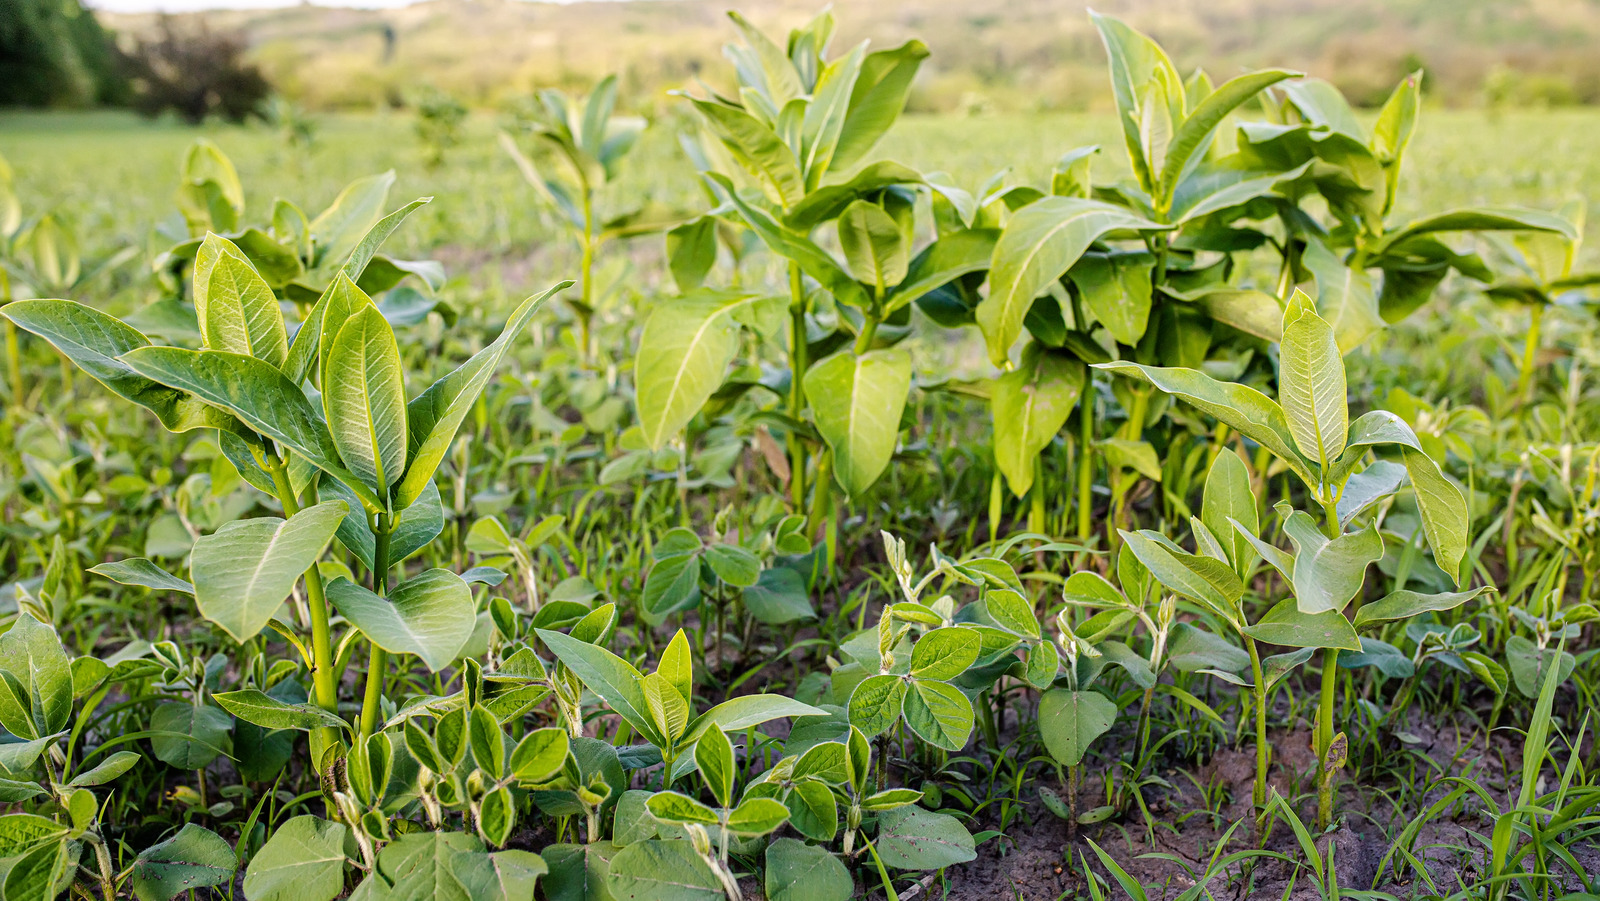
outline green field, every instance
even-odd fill
[[[1600,191],[1600,110],[1434,108],[1408,80],[1379,109],[1353,108],[1334,85],[1271,70],[1215,85],[1182,75],[1157,47],[1114,19],[1102,19],[1126,127],[1110,112],[903,113],[922,57],[915,46],[825,60],[804,29],[715,74],[739,99],[671,100],[641,134],[606,102],[554,94],[520,121],[479,110],[431,144],[415,111],[313,114],[310,145],[267,123],[189,127],[109,112],[0,113],[0,359],[0,898],[282,901],[676,901],[1378,899],[1525,901],[1600,897],[1600,644],[1600,254],[1582,232]],[[305,9],[249,21],[295,25]]]

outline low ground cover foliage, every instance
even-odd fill
[[[200,139],[181,158],[172,204],[141,247],[107,242],[0,165],[0,236],[8,426],[0,437],[0,557],[13,575],[0,592],[0,898],[245,897],[257,901],[364,899],[714,899],[1297,897],[1553,898],[1598,891],[1591,710],[1600,529],[1593,276],[1582,255],[1583,210],[1455,204],[1399,213],[1424,108],[1421,72],[1402,79],[1375,116],[1357,114],[1332,85],[1278,68],[1213,81],[1112,16],[1092,17],[1106,49],[1119,142],[1063,148],[1046,178],[921,171],[884,153],[930,47],[837,46],[828,11],[783,36],[731,16],[728,72],[680,93],[670,122],[630,116],[615,77],[580,95],[546,90],[505,115],[488,155],[515,169],[556,250],[520,270],[537,290],[504,306],[456,272],[458,246],[405,238],[454,197],[395,198],[395,171],[354,179],[322,206],[261,194],[216,141]],[[674,132],[693,191],[634,192],[626,170],[655,130]],[[455,109],[432,109],[416,128],[427,172],[446,172],[478,139]],[[299,128],[285,152],[314,167],[314,145]]]

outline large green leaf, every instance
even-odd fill
[[[1251,486],[1249,471],[1242,459],[1230,449],[1224,448],[1217,455],[1207,474],[1202,500],[1201,520],[1227,552],[1235,570],[1242,578],[1253,562],[1249,558],[1250,545],[1231,523],[1236,522],[1250,533],[1257,534],[1260,528],[1257,503]]]
[[[125,353],[121,359],[139,372],[158,381],[189,392],[229,412],[256,431],[276,441],[324,471],[348,483],[370,510],[384,509],[379,499],[343,466],[331,438],[302,390],[273,366],[252,357],[218,351],[196,351],[170,347],[144,347]]]
[[[403,373],[397,341],[390,326],[376,307],[370,304],[345,321],[332,344],[332,351],[323,375],[322,398],[329,431],[340,456],[352,473],[375,489],[380,498],[388,498],[389,487],[397,483],[405,469],[407,447],[406,404]]]
[[[1347,388],[1343,361],[1333,327],[1310,310],[1308,298],[1305,305],[1292,304],[1286,316],[1280,354],[1279,391],[1282,408],[1297,448],[1305,458],[1318,462],[1324,471],[1343,454],[1349,426]]]
[[[1243,593],[1243,585],[1228,565],[1212,558],[1189,554],[1177,549],[1158,533],[1148,530],[1134,532],[1118,530],[1129,550],[1163,586],[1172,591],[1204,604],[1221,616],[1236,624],[1240,618],[1239,603]]]
[[[768,901],[850,901],[854,891],[854,883],[845,865],[824,847],[809,845],[796,838],[778,838],[766,850],[765,890]]]
[[[867,42],[863,41],[844,55],[827,63],[817,78],[810,102],[806,104],[801,124],[800,163],[808,189],[817,187],[829,169],[849,112],[849,105],[855,84],[862,70]]]
[[[1378,297],[1368,272],[1348,266],[1318,241],[1310,240],[1302,257],[1303,264],[1313,273],[1317,283],[1316,307],[1319,315],[1333,327],[1340,353],[1349,353],[1386,326],[1379,310]]]
[[[996,464],[1017,496],[1024,496],[1033,485],[1037,457],[1065,424],[1067,417],[1078,402],[1087,380],[1087,368],[1073,355],[1052,352],[1037,344],[1031,344],[1024,352],[1018,368],[996,379],[990,398]]]
[[[834,171],[847,170],[863,159],[900,115],[920,64],[930,53],[921,41],[911,40],[897,48],[869,53],[863,59],[860,72],[853,83],[846,115],[829,166]]]
[[[990,272],[990,293],[977,307],[977,320],[983,332],[991,361],[1003,366],[1034,299],[1071,268],[1095,241],[1114,231],[1158,230],[1166,228],[1120,207],[1098,201],[1072,197],[1048,196],[1024,207],[1011,217],[995,246]]]
[[[514,311],[497,339],[450,373],[437,381],[407,406],[408,449],[409,464],[395,494],[394,507],[404,509],[418,498],[448,451],[460,425],[483,390],[509,347],[548,298],[574,283],[564,280],[539,295],[529,297]]]
[[[817,226],[834,219],[853,202],[864,197],[876,197],[886,188],[897,185],[918,185],[924,183],[923,176],[915,170],[890,160],[882,160],[868,165],[847,180],[820,187],[810,191],[797,203],[783,214],[782,223],[798,233],[808,233]]]
[[[303,509],[287,520],[271,516],[231,522],[195,542],[191,562],[191,573],[198,609],[240,643],[252,638],[264,628],[285,601],[301,574],[318,560],[332,538],[347,509],[345,502],[334,500]]]
[[[884,306],[886,315],[948,284],[963,275],[988,269],[992,260],[994,248],[1000,234],[999,229],[975,228],[962,230],[942,236],[926,247],[911,260],[905,278],[885,297]]]
[[[344,890],[346,826],[306,814],[290,819],[277,827],[263,847],[251,859],[243,884],[244,895],[253,901],[331,901]]]
[[[1456,608],[1494,589],[1489,586],[1481,586],[1471,591],[1424,594],[1405,589],[1395,591],[1379,600],[1362,606],[1357,612],[1354,623],[1357,628],[1396,621],[1407,620],[1427,612],[1441,612]]]
[[[1459,586],[1461,582],[1461,570],[1469,539],[1469,513],[1465,499],[1459,489],[1445,477],[1431,457],[1419,450],[1403,448],[1402,456],[1413,486],[1425,533],[1438,565]]]
[[[875,287],[880,294],[901,282],[906,275],[910,257],[910,242],[893,216],[880,205],[866,200],[856,200],[845,208],[836,222],[838,238],[850,272],[856,280]]]
[[[1389,232],[1365,248],[1369,258],[1375,258],[1416,237],[1443,232],[1476,231],[1549,231],[1571,240],[1576,238],[1576,230],[1570,221],[1557,214],[1536,210],[1511,207],[1470,207],[1431,215]]]
[[[329,283],[295,335],[283,370],[290,380],[298,384],[310,373],[312,363],[319,361],[318,354],[323,341],[323,320],[331,295],[340,280],[336,275]],[[415,200],[378,221],[362,237],[338,271],[353,283],[358,280],[382,244],[412,212],[431,201],[431,196]]]
[[[194,299],[197,322],[206,348],[250,355],[279,367],[284,364],[288,350],[287,334],[279,303],[268,284],[237,246],[216,234],[209,234],[199,248],[194,265]]]
[[[224,884],[232,880],[240,860],[228,843],[214,832],[191,822],[171,838],[145,849],[134,861],[131,874],[134,893],[142,901],[168,901],[182,893]]]
[[[788,206],[799,200],[805,193],[805,178],[793,153],[770,126],[743,109],[715,99],[690,98],[710,129],[748,171],[759,180],[775,202]]]
[[[964,747],[971,734],[974,722],[974,712],[970,700],[955,686],[943,682],[912,679],[906,692],[902,712],[907,725],[922,739],[946,751],[955,752]]]
[[[1291,598],[1278,603],[1256,623],[1241,630],[1245,635],[1263,643],[1298,648],[1335,648],[1359,652],[1361,648],[1359,639],[1350,623],[1341,613],[1331,610],[1316,614],[1303,613],[1297,606],[1295,599]]]
[[[803,384],[818,430],[833,452],[833,471],[840,485],[852,496],[859,496],[875,482],[890,462],[898,439],[901,417],[911,385],[911,358],[904,349],[888,348],[857,355],[847,350],[821,361],[805,373]]]
[[[385,599],[345,579],[336,579],[326,587],[329,602],[373,643],[392,653],[417,655],[433,672],[438,672],[455,660],[472,634],[476,621],[476,609],[468,584],[454,573],[443,569],[429,569],[401,583]]]
[[[1297,77],[1298,73],[1279,69],[1268,69],[1240,75],[1224,83],[1201,99],[1178,127],[1170,144],[1158,178],[1163,197],[1169,201],[1177,184],[1204,157],[1214,135],[1230,113],[1268,87],[1289,78]]]
[[[1157,100],[1167,103],[1169,115],[1175,106],[1177,115],[1170,118],[1181,118],[1183,113],[1182,80],[1167,54],[1153,41],[1116,18],[1091,12],[1091,17],[1107,50],[1113,94],[1127,149],[1136,176],[1147,195],[1154,193],[1163,160],[1149,160],[1141,127],[1145,103]]]
[[[346,186],[329,206],[310,222],[310,230],[315,242],[318,266],[345,260],[359,245],[366,234],[380,221],[382,209],[396,177],[391,169],[383,173],[358,179]]]
[[[660,450],[668,441],[677,436],[723,382],[728,365],[737,350],[739,327],[731,313],[754,298],[750,294],[703,291],[676,298],[662,298],[652,311],[640,337],[635,362],[635,397],[641,430],[652,450]]]
[[[885,811],[879,818],[879,833],[875,844],[879,855],[885,864],[898,869],[935,870],[971,861],[976,858],[974,838],[957,818],[947,814],[932,812],[912,804]]]
[[[703,173],[704,177],[734,206],[747,226],[752,229],[769,249],[780,256],[796,263],[804,273],[815,280],[842,302],[863,309],[870,307],[870,298],[865,289],[831,256],[806,235],[786,228],[770,210],[743,197],[726,177],[713,173]]]
[[[62,732],[71,717],[73,690],[71,666],[54,629],[36,620],[31,613],[22,612],[17,614],[10,628],[0,638],[0,673],[6,677],[0,684],[0,725],[13,735],[26,739],[39,739]]]
[[[341,728],[347,725],[337,715],[314,705],[287,703],[257,689],[244,689],[217,693],[211,696],[221,708],[237,718],[269,730],[292,730],[307,731],[323,727]]]
[[[714,724],[726,732],[738,732],[775,719],[808,716],[825,716],[826,711],[785,696],[774,694],[755,694],[734,697],[711,708],[691,721],[685,731],[684,742],[694,741]]]
[[[1284,530],[1296,548],[1291,579],[1300,611],[1309,614],[1340,611],[1360,592],[1368,565],[1383,558],[1383,542],[1375,527],[1329,539],[1306,512],[1294,511],[1284,521]]]
[[[234,417],[194,396],[142,375],[120,358],[130,351],[151,345],[143,334],[111,316],[72,300],[18,300],[0,308],[0,313],[25,330],[42,337],[110,391],[152,411],[164,427],[176,433],[199,428],[239,429]]]
[[[1109,729],[1116,716],[1117,708],[1115,703],[1100,693],[1093,691],[1073,691],[1058,688],[1047,691],[1040,698],[1038,721],[1041,736],[1051,757],[1062,766],[1076,766],[1081,764],[1090,745]]]
[[[641,686],[643,675],[629,663],[604,648],[555,631],[538,629],[537,634],[559,660],[578,677],[589,690],[600,697],[622,718],[658,746],[665,746],[667,742],[656,729],[649,714],[648,704]]]
[[[700,857],[688,841],[647,840],[633,843],[621,849],[611,860],[606,882],[610,895],[618,901],[721,901],[725,897],[721,882],[714,871]]]

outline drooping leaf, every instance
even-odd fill
[[[886,469],[897,444],[902,413],[911,385],[911,358],[904,349],[888,348],[857,355],[847,350],[816,364],[804,374],[804,391],[812,409],[818,430],[834,454],[833,471],[840,485],[853,497],[864,493]]]
[[[991,361],[1002,366],[1022,327],[1022,323],[1035,298],[1076,263],[1093,242],[1115,231],[1148,231],[1166,228],[1120,207],[1098,201],[1072,197],[1044,197],[1013,214],[995,246],[990,272],[990,293],[977,307],[977,320],[983,332]]]
[[[212,534],[196,540],[191,561],[191,573],[199,611],[240,643],[258,634],[283,604],[303,572],[321,557],[346,512],[345,502],[334,500],[303,509],[287,520],[267,517],[229,522]]]
[[[1037,457],[1062,428],[1081,395],[1087,379],[1087,368],[1072,355],[1052,352],[1038,345],[1031,345],[1023,354],[1021,365],[997,379],[990,397],[996,463],[1014,494],[1021,497],[1032,488]]]
[[[416,655],[435,673],[447,666],[457,657],[472,634],[476,621],[476,609],[469,586],[457,575],[445,569],[430,569],[401,583],[385,599],[345,579],[337,579],[326,586],[328,601],[373,643],[392,653]]]
[[[635,364],[635,400],[644,437],[652,450],[660,450],[668,441],[676,437],[724,381],[728,365],[738,348],[739,327],[731,312],[754,299],[749,293],[697,292],[684,297],[663,299],[655,306],[640,337]]]

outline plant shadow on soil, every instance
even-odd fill
[[[1219,841],[1236,821],[1240,824],[1218,858],[1253,847],[1249,824],[1255,746],[1222,749],[1186,774],[1173,769],[1160,773],[1168,786],[1145,789],[1153,828],[1148,828],[1136,805],[1120,817],[1079,829],[1069,838],[1068,823],[1048,812],[1033,780],[1020,799],[1024,809],[1004,835],[980,845],[977,860],[947,870],[948,893],[935,881],[914,896],[901,890],[902,901],[925,897],[964,901],[1019,898],[1028,901],[1091,898],[1082,872],[1085,861],[1101,879],[1107,899],[1125,897],[1087,843],[1092,840],[1145,888],[1151,901],[1177,898],[1203,875]],[[1486,748],[1480,725],[1461,722],[1438,724],[1418,715],[1407,722],[1409,747],[1388,736],[1380,755],[1417,755],[1416,778],[1428,784],[1404,788],[1379,778],[1363,784],[1344,778],[1339,789],[1340,825],[1315,841],[1325,860],[1330,837],[1340,888],[1379,891],[1401,898],[1459,891],[1482,878],[1483,850],[1494,821],[1471,792],[1420,825],[1406,848],[1428,869],[1425,878],[1415,872],[1394,847],[1406,826],[1459,785],[1446,780],[1453,776],[1473,781],[1504,807],[1520,775],[1520,733],[1503,727],[1493,732]],[[1217,901],[1266,898],[1308,901],[1321,898],[1291,828],[1281,819],[1269,827],[1265,848],[1289,859],[1262,858],[1223,870],[1207,884]],[[1269,785],[1295,804],[1303,823],[1313,826],[1315,757],[1308,728],[1272,735],[1275,757]],[[1085,811],[1104,801],[1104,773],[1086,773],[1076,809]],[[1600,873],[1600,846],[1575,844],[1568,849],[1586,874]],[[1588,888],[1573,874],[1557,869],[1561,892]],[[973,832],[1000,826],[992,819],[971,824]],[[1221,803],[1211,807],[1202,786]],[[1407,798],[1402,811],[1392,799],[1398,795]]]

